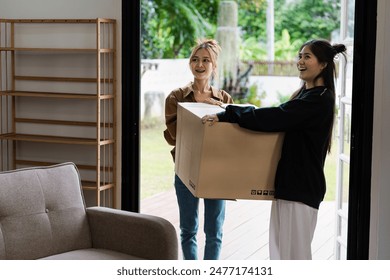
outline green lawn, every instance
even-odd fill
[[[173,147],[168,145],[163,136],[163,132],[165,128],[163,122],[150,128],[145,128],[141,130],[141,158],[140,162],[141,166],[141,199],[145,198],[164,191],[168,190],[173,187],[174,171],[174,165],[170,151]]]
[[[327,157],[325,164],[325,173],[327,185],[327,191],[325,196],[325,200],[329,201],[330,200],[335,200],[336,188],[336,177],[337,159],[337,155],[336,151],[337,146],[336,141],[334,141],[332,151]]]
[[[151,196],[155,194],[169,190],[173,187],[174,171],[174,164],[170,152],[172,147],[167,144],[163,136],[163,132],[165,128],[164,124],[162,122],[148,128],[143,128],[141,131],[141,199]],[[336,172],[336,152],[332,152],[327,158],[325,169],[326,178],[328,187],[325,200],[335,200]],[[334,150],[337,148],[337,144],[335,140],[333,144]]]

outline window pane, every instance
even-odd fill
[[[349,164],[345,162],[342,162],[342,203],[342,209],[347,211],[348,210],[348,206],[349,188]]]
[[[352,44],[345,47],[347,47],[347,57],[345,73],[345,90],[344,95],[349,98],[352,99],[352,87],[353,67],[353,46]]]
[[[342,148],[341,152],[349,157],[350,156],[350,152],[351,132],[351,105],[345,104],[344,105],[344,122],[343,141]]]
[[[355,0],[348,0],[347,15],[347,34],[348,38],[353,38],[354,34],[354,20],[355,4]]]

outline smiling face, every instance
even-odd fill
[[[318,59],[311,51],[309,45],[302,48],[299,54],[299,59],[297,63],[297,67],[300,72],[299,78],[306,82],[306,88],[311,88],[315,86],[320,86],[324,85],[323,78],[318,76],[327,65],[324,63],[319,63]]]
[[[209,79],[213,73],[214,65],[211,58],[209,53],[208,50],[204,49],[205,48],[200,48],[190,59],[190,68],[193,74],[195,79],[203,80],[205,79]]]

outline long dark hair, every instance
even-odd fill
[[[341,44],[337,44],[331,45],[328,41],[320,39],[315,40],[311,40],[305,43],[301,46],[300,51],[306,46],[308,46],[312,52],[316,57],[319,63],[324,63],[327,65],[315,79],[323,78],[324,83],[325,87],[333,93],[334,95],[335,91],[335,85],[334,81],[337,75],[334,60],[336,56],[340,53],[346,58],[346,49],[345,45]]]
[[[315,39],[306,42],[300,47],[299,52],[305,47],[307,46],[316,57],[319,63],[324,63],[326,66],[319,74],[314,80],[323,79],[324,85],[331,94],[331,96],[335,104],[335,79],[337,75],[336,71],[336,67],[334,62],[335,58],[341,53],[346,60],[346,46],[343,44],[335,44],[331,45],[329,41],[322,39]],[[329,153],[331,149],[331,144],[333,127],[335,115],[334,112],[334,106],[333,108],[333,118],[332,123],[330,129],[328,142],[326,147]],[[294,100],[299,93],[305,85],[304,85],[290,97]]]

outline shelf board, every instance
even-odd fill
[[[95,48],[52,48],[32,47],[0,47],[0,51],[5,51],[28,52],[32,52],[45,54],[54,52],[59,53],[57,52],[64,53],[94,53],[92,54],[101,53],[115,53],[115,50],[111,48],[99,48],[101,49]]]
[[[82,188],[85,190],[97,190],[98,188],[96,184],[96,182],[88,181],[83,181],[82,179]],[[114,188],[114,184],[112,183],[105,183],[107,184],[103,184],[99,187],[99,191],[102,191]]]
[[[114,188],[114,184],[112,183],[105,183],[107,184],[102,184],[99,188],[100,191],[104,191],[109,189]]]
[[[0,51],[8,51],[29,52],[41,52],[45,53],[52,52],[59,52],[78,53],[96,53],[98,50],[95,48],[50,48],[30,47],[2,47],[1,46]],[[105,48],[105,52],[107,52],[106,50]]]
[[[98,141],[95,139],[72,137],[48,136],[44,135],[20,134],[13,133],[1,134],[0,139],[31,142],[52,143],[67,144],[90,145],[97,145]],[[114,140],[101,140],[99,145],[105,145],[109,144],[114,143]]]
[[[52,98],[73,99],[85,99],[96,100],[97,98],[102,99],[110,99],[114,98],[114,95],[110,94],[102,95],[97,96],[96,94],[92,94],[70,93],[48,92],[23,91],[0,91],[0,96],[9,96],[30,97],[35,97]]]
[[[36,161],[19,159],[15,159],[15,164],[17,165],[21,165],[30,167],[37,166],[49,166],[59,164],[63,162],[56,162]],[[74,163],[80,171],[81,170],[85,170],[96,171],[96,165],[90,165]],[[103,167],[102,165],[100,168],[101,171],[106,172],[113,172],[113,168],[109,166]]]
[[[91,83],[95,83],[99,80],[96,78],[86,78],[66,77],[59,77],[39,76],[14,76],[15,81],[16,80],[33,81],[38,81],[59,82],[70,82]],[[100,78],[100,83],[112,83],[114,80],[110,78],[103,78],[104,77]]]
[[[30,123],[37,124],[58,125],[77,126],[96,127],[96,122],[77,121],[57,120],[42,119],[22,118],[15,118],[15,123]],[[105,128],[113,127],[113,123],[101,123],[100,127],[107,127]]]
[[[19,23],[71,23],[69,24],[76,23],[99,23],[97,22],[106,23],[115,23],[116,21],[115,19],[101,18],[96,18],[92,19],[0,19],[0,22]]]

